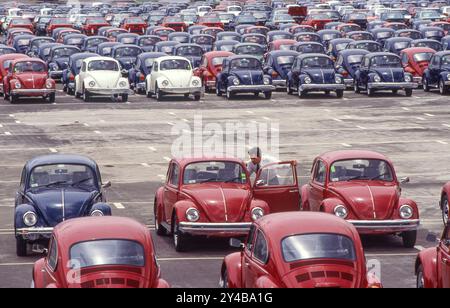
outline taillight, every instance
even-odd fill
[[[271,75],[272,75],[272,78],[277,78],[278,77],[278,73],[275,71],[273,71]]]
[[[348,77],[349,75],[350,74],[346,71],[343,71],[342,74],[343,77]]]
[[[145,76],[142,74],[140,74],[140,78],[139,76],[140,81],[145,81]]]
[[[75,80],[75,76],[72,74],[69,75],[69,80],[72,81],[74,81]]]

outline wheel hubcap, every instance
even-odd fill
[[[449,205],[448,200],[445,200],[444,202],[443,209],[443,213],[444,221],[446,222],[448,221],[449,209]]]
[[[424,288],[424,280],[423,273],[421,272],[418,273],[418,279],[417,277],[418,281],[417,286],[419,288]]]

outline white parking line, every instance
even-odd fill
[[[448,143],[444,141],[438,140],[436,140],[436,142],[444,145],[447,145]]]
[[[419,251],[423,251],[425,248],[424,247],[420,245],[417,245],[413,247]]]
[[[347,143],[341,143],[342,146],[347,147],[351,147],[353,146]]]
[[[402,107],[402,109],[406,111],[410,111],[411,109],[407,107]]]
[[[184,118],[184,119],[181,120],[185,122],[185,123],[189,123],[190,121],[189,120]]]
[[[450,128],[450,124],[441,124],[444,126],[448,128]]]
[[[263,117],[264,120],[270,121],[271,119],[268,117]]]
[[[13,118],[16,117],[12,114],[10,114],[9,117]]]
[[[52,153],[57,153],[58,151],[54,148],[49,148],[49,151]]]
[[[339,122],[343,122],[343,120],[337,118],[333,118],[334,121]]]
[[[90,125],[86,123],[82,124],[86,127],[89,127]]]
[[[429,117],[434,117],[435,115],[429,113],[425,113],[423,114]]]
[[[418,120],[425,121],[425,119],[421,117],[414,117]]]
[[[171,162],[171,158],[164,156],[163,159],[169,162],[170,160]]]
[[[98,134],[102,134],[101,133],[100,131],[94,131],[94,133]]]
[[[357,125],[359,126],[355,126],[358,128],[362,130],[366,130],[368,128],[361,126]]]
[[[0,128],[3,128],[3,126],[4,125],[0,124]]]
[[[177,115],[173,112],[168,112],[169,115],[175,116]]]
[[[176,125],[175,124],[171,122],[167,122],[168,125],[172,126]]]
[[[21,121],[18,120],[14,122],[17,124],[21,124]]]
[[[113,203],[114,206],[118,209],[125,209],[125,208],[122,203]]]
[[[9,132],[5,132],[4,134],[8,136],[13,135]]]
[[[149,164],[145,163],[141,163],[142,166],[146,167],[150,167]]]
[[[148,148],[148,149],[154,152],[158,151],[155,149],[157,148],[155,148],[151,146],[149,147]]]

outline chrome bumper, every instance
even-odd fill
[[[364,233],[364,232],[371,233],[392,233],[417,230],[420,225],[420,219],[412,219],[410,220],[373,220],[368,221],[364,220],[348,220],[349,223],[353,224],[358,231]]]
[[[12,91],[11,89],[11,94],[13,95],[36,96],[43,96],[48,95],[53,93],[57,93],[55,89],[13,89]]]
[[[413,89],[418,88],[418,84],[414,82],[380,82],[378,83],[368,83],[368,88],[371,89],[386,89],[390,90],[403,89]]]
[[[422,77],[413,77],[414,84],[415,83],[419,84],[418,85],[418,86],[422,85]]]
[[[443,84],[447,85],[450,85],[450,81],[447,81]]]
[[[347,87],[343,84],[304,84],[300,86],[300,89],[303,91],[328,91],[345,90],[346,88]]]
[[[53,232],[54,228],[50,227],[32,227],[30,228],[20,228],[15,230],[15,233],[16,237],[21,237],[26,240],[36,240],[44,238],[50,238]]]
[[[200,94],[202,91],[202,87],[189,87],[187,88],[163,88],[159,89],[165,94]]]
[[[276,90],[276,87],[273,85],[240,85],[236,86],[229,86],[228,89],[229,91],[237,93],[257,92],[271,92]]]
[[[286,80],[273,80],[272,82],[275,87],[280,88],[286,88]]]
[[[198,223],[184,222],[180,222],[179,230],[184,233],[203,235],[209,235],[219,234],[223,235],[227,234],[234,235],[246,235],[250,229],[252,223],[248,222],[249,223]]]
[[[215,90],[216,82],[214,81],[206,81],[206,86],[210,88],[214,88]]]
[[[137,83],[136,85],[136,89],[139,90],[145,90],[146,88],[146,83],[144,82],[140,82],[142,83]]]
[[[354,79],[352,78],[347,78],[349,79],[344,79],[344,83],[346,87],[353,87],[354,83]]]
[[[121,95],[126,94],[131,95],[135,93],[132,90],[128,89],[119,89],[121,88],[114,89],[94,88],[86,88],[86,91],[91,95],[100,95],[104,96],[115,95]]]

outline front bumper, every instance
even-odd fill
[[[141,82],[136,84],[136,89],[138,90],[142,90],[142,91],[146,89],[146,84],[145,82]]]
[[[230,86],[228,87],[228,91],[236,93],[240,93],[259,92],[271,92],[276,90],[276,87],[273,85],[239,85],[237,86]]]
[[[278,88],[286,88],[286,80],[273,80],[273,82],[272,82],[275,87]]]
[[[423,82],[422,77],[413,77],[414,84],[415,83],[419,84],[417,85],[420,86],[424,83]]]
[[[62,78],[63,76],[63,71],[50,71],[49,74],[50,78],[55,79],[53,80],[58,80]]]
[[[344,90],[346,89],[346,85],[344,84],[303,84],[300,86],[300,90],[305,91],[329,91]]]
[[[56,93],[56,90],[54,89],[14,89],[10,91],[12,95],[25,96],[32,96],[30,97],[39,96],[48,96],[48,95]]]
[[[49,239],[51,236],[53,232],[54,228],[50,227],[33,227],[29,228],[20,228],[15,230],[15,233],[16,237],[20,237],[24,239],[24,240],[28,240],[35,241],[41,239]]]
[[[196,87],[178,88],[171,88],[167,87],[169,88],[163,88],[159,89],[165,94],[200,94],[202,91],[202,87]]]
[[[206,223],[180,222],[179,229],[181,232],[196,235],[227,235],[231,236],[246,235],[250,229],[252,223],[248,222],[238,223]]]
[[[411,219],[409,220],[368,220],[370,221],[362,220],[348,220],[349,223],[353,224],[360,234],[386,234],[417,230],[420,225],[420,219]]]
[[[348,79],[344,79],[344,83],[347,88],[352,87],[353,87],[354,83],[354,79],[352,78],[346,78]]]
[[[371,82],[373,83],[368,83],[368,89],[391,90],[412,89],[418,88],[418,84],[414,82],[383,82],[375,83]]]
[[[86,88],[86,91],[91,95],[109,96],[110,95],[122,95],[126,94],[131,95],[135,93],[131,90],[126,88],[113,88],[109,89],[101,88]]]

